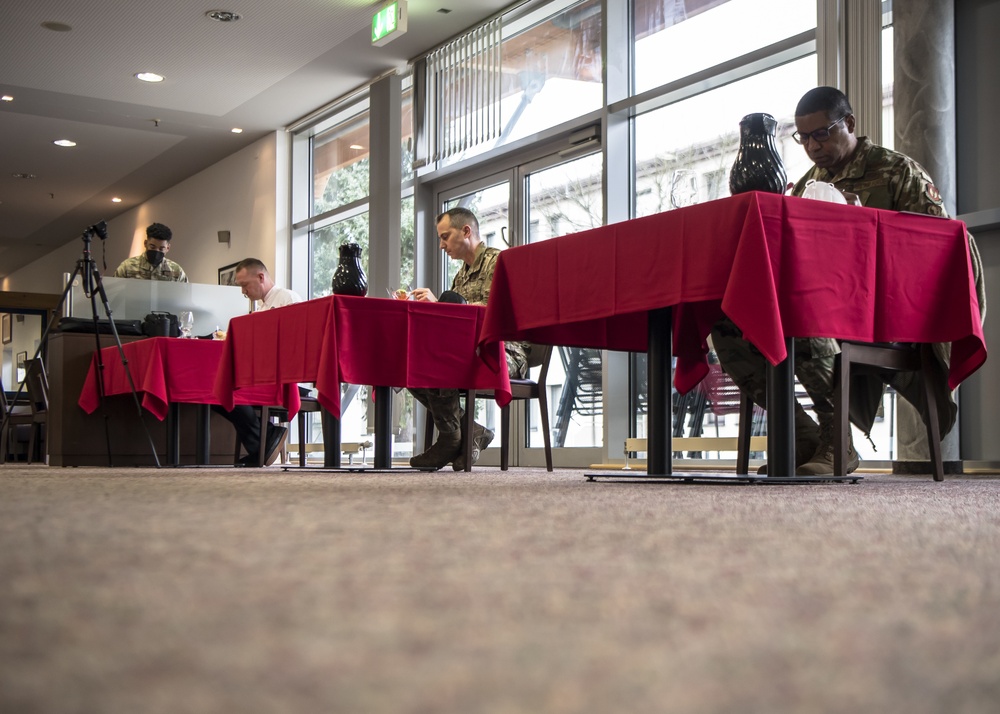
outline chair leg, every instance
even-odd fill
[[[465,435],[463,446],[465,454],[465,466],[464,470],[467,472],[472,472],[473,461],[472,457],[474,444],[473,439],[475,424],[475,394],[474,390],[465,390],[465,409],[463,430]]]
[[[300,410],[297,415],[297,420],[299,447],[299,464],[300,468],[305,468],[307,459],[306,452],[306,425],[305,414]]]
[[[834,388],[835,400],[833,441],[835,445],[834,454],[834,475],[846,476],[847,452],[847,444],[850,427],[849,418],[849,395],[851,360],[851,348],[850,344],[843,344],[841,353],[835,357],[834,374]]]
[[[927,431],[927,438],[934,480],[943,482],[944,478],[938,408],[936,396],[931,385],[931,379],[933,379],[932,362],[934,358],[932,348],[928,345],[921,345],[921,368],[925,391],[928,416]]]
[[[38,424],[32,424],[30,434],[28,449],[26,457],[27,463],[29,464],[33,463],[33,459],[35,451],[36,435],[40,427]]]
[[[260,443],[257,466],[262,467],[266,461],[267,438],[267,427],[269,423],[269,409],[266,405],[261,407],[260,430]]]
[[[741,390],[740,395],[739,428],[738,433],[736,475],[747,475],[749,471],[749,465],[750,443],[752,434],[753,410],[753,401]]]
[[[510,404],[501,408],[501,453],[500,458],[502,471],[507,471],[509,467],[510,435]]]
[[[544,390],[539,390],[538,400],[540,412],[540,418],[543,434],[543,438],[545,454],[546,468],[548,472],[553,472],[553,466],[551,444],[551,438],[548,415],[547,400]]]

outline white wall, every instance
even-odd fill
[[[191,282],[217,284],[219,268],[252,256],[260,259],[271,268],[277,283],[287,284],[287,210],[277,208],[277,152],[281,137],[271,134],[110,221],[107,241],[93,240],[93,257],[102,275],[111,275],[123,259],[141,252],[146,226],[154,222],[166,224],[174,232],[168,257],[183,266]],[[72,272],[82,255],[83,242],[77,239],[11,274],[6,282],[5,290],[50,293],[62,292],[62,273]],[[218,230],[230,230],[231,244],[218,243]]]

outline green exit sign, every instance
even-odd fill
[[[383,6],[372,16],[372,46],[382,46],[395,39],[405,33],[407,29],[407,15],[406,0],[396,0]]]

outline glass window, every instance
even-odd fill
[[[680,0],[673,2],[658,0],[633,0],[634,21],[635,87],[636,94],[668,83],[783,40],[816,27],[816,2],[803,0]]]
[[[368,248],[369,226],[368,213],[365,212],[314,230],[311,235],[310,274],[310,299],[332,294],[332,278],[339,261],[339,245],[346,242],[356,242],[362,247],[361,260],[363,271],[368,272],[367,257],[369,253]]]
[[[642,216],[723,197],[729,195],[728,176],[739,146],[739,121],[746,114],[757,111],[770,112],[779,122],[776,141],[789,181],[796,181],[812,165],[803,149],[790,138],[794,129],[794,108],[803,94],[816,85],[816,55],[810,56],[639,116],[635,120],[636,152],[636,216]]]
[[[602,25],[601,4],[599,0],[590,0],[565,9],[545,21],[504,40],[502,47],[502,63],[504,74],[502,110],[503,133],[497,145],[532,134],[572,118],[600,108],[603,100],[602,65]]]
[[[369,192],[369,115],[367,111],[353,118],[313,137],[312,152],[312,177],[313,184],[311,216],[315,216],[367,197]]]
[[[882,135],[880,143],[885,148],[894,149],[894,114],[893,107],[894,63],[894,36],[893,32],[891,2],[883,2],[883,26],[881,34],[881,48],[882,54],[881,63],[882,101]]]
[[[602,13],[600,0],[589,0],[569,6],[557,2],[558,12],[540,20],[533,14],[504,24],[501,46],[500,133],[498,137],[485,141],[468,134],[480,123],[467,121],[467,116],[455,116],[441,130],[450,140],[438,139],[442,146],[449,144],[466,145],[465,149],[442,159],[442,165],[454,163],[536,133],[600,108],[603,103],[602,55]],[[437,102],[444,107],[462,107],[466,97],[457,95],[470,92],[466,84],[452,83],[439,87]],[[553,13],[551,4],[539,12]]]
[[[412,181],[415,176],[413,168],[414,158],[414,130],[412,77],[408,76],[404,80],[403,85],[401,107],[401,174],[403,182]]]
[[[598,152],[528,174],[526,212],[530,242],[550,239],[604,225],[602,189],[603,155]],[[603,360],[601,350],[557,346],[551,358],[547,381],[549,414],[552,448],[571,447],[595,447],[603,444],[604,407],[603,392]],[[538,448],[544,446],[538,402],[532,399],[528,422],[528,446]],[[540,368],[533,368],[531,377],[537,379]]]

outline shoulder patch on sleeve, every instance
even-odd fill
[[[943,202],[940,194],[938,190],[934,184],[928,183],[925,190],[925,194],[929,200],[936,204],[940,204]]]

